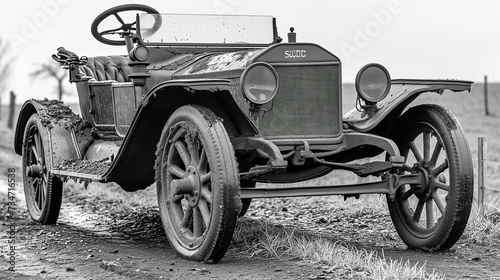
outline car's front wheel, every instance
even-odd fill
[[[444,108],[436,105],[421,105],[410,109],[397,120],[393,136],[406,160],[402,172],[409,174],[421,174],[424,182],[419,185],[407,185],[400,187],[397,191],[394,199],[388,197],[388,205],[392,220],[398,233],[404,242],[410,247],[428,250],[440,250],[452,247],[461,236],[466,226],[471,209],[473,194],[473,168],[470,150],[463,132],[458,122],[452,114]]]
[[[218,262],[224,255],[228,247],[233,234],[237,216],[241,208],[238,172],[234,151],[226,131],[220,119],[209,109],[199,106],[183,106],[173,113],[164,128],[157,148],[156,179],[158,200],[161,218],[168,240],[180,257],[196,261],[207,261]]]

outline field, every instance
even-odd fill
[[[46,236],[48,241],[22,252],[27,264],[21,269],[23,274],[50,279],[73,277],[70,270],[56,272],[59,267],[48,259],[58,259],[59,249],[69,257],[65,265],[79,270],[101,268],[85,276],[96,278],[133,279],[164,277],[156,268],[170,263],[170,277],[201,279],[213,277],[252,279],[253,274],[273,278],[318,279],[326,278],[343,279],[429,279],[474,277],[495,279],[493,275],[498,272],[500,229],[498,217],[500,192],[490,190],[486,191],[487,212],[498,218],[484,219],[477,216],[477,207],[473,207],[472,217],[464,235],[452,251],[439,254],[428,254],[406,249],[392,227],[385,204],[385,198],[377,195],[363,196],[358,200],[335,197],[254,200],[245,218],[240,219],[229,251],[221,265],[207,267],[190,264],[164,255],[166,241],[157,214],[155,187],[135,193],[126,193],[114,185],[91,184],[86,191],[82,185],[71,183],[65,186],[61,223],[56,227],[40,227],[30,224],[25,212],[19,214],[24,220],[26,232],[37,236],[34,241]],[[471,92],[437,94],[433,93],[424,94],[413,104],[428,103],[440,104],[453,112],[461,123],[469,142],[475,164],[474,173],[477,177],[477,137],[485,137],[488,143],[486,171],[486,187],[500,190],[500,180],[497,175],[500,171],[500,113],[495,110],[500,104],[500,84],[489,84],[489,116],[484,115],[483,84],[474,84]],[[342,172],[336,172],[326,177],[314,180],[306,184],[342,184],[359,182],[358,177]],[[12,144],[12,132],[6,128],[8,106],[3,105],[1,109],[0,132],[1,146],[8,149]],[[352,83],[343,86],[343,108],[345,113],[354,106],[355,92]],[[120,251],[128,249],[131,256],[121,259],[106,253],[116,246],[121,243]],[[19,166],[20,157],[2,158],[0,162],[1,167]],[[67,231],[78,237],[59,245],[60,233]],[[82,243],[85,250],[76,256],[66,251],[81,250]],[[32,256],[40,260],[33,260],[36,269],[29,268]],[[24,246],[29,249],[31,237],[27,237]],[[49,273],[39,274],[45,264]],[[78,106],[72,105],[76,112]]]

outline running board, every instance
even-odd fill
[[[317,186],[285,187],[267,187],[245,188],[241,188],[241,199],[254,198],[268,198],[289,197],[312,196],[341,195],[377,194],[388,194],[393,197],[398,187],[408,184],[417,185],[421,184],[425,180],[421,174],[409,174],[401,175],[393,174],[378,182],[372,182],[350,185]]]
[[[88,174],[75,172],[60,170],[52,170],[51,173],[58,176],[65,177],[69,177],[73,179],[82,179],[96,181],[101,181],[103,180],[103,176],[102,175]]]
[[[91,181],[104,181],[104,176],[110,167],[112,158],[106,158],[96,161],[76,159],[77,160],[65,160],[59,164],[54,167],[51,171],[52,174],[62,177],[65,180],[70,178],[76,180],[88,182]]]

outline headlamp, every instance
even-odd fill
[[[279,80],[276,70],[269,64],[261,62],[257,62],[249,66],[242,74],[240,80],[241,89],[245,97],[252,103],[260,105],[270,102],[275,96],[278,90]]]
[[[376,103],[384,99],[387,95],[390,89],[391,85],[391,78],[386,68],[379,64],[372,63],[366,65],[360,69],[356,77],[355,84],[356,90],[360,98],[364,100],[367,104],[371,104]]]

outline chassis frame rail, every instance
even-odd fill
[[[417,187],[422,185],[425,179],[423,174],[406,174],[404,175],[390,174],[378,182],[371,182],[359,184],[343,185],[319,186],[284,187],[267,187],[245,188],[241,188],[241,199],[252,198],[267,198],[288,197],[311,196],[342,195],[376,194],[387,194],[393,199],[397,189],[401,186],[409,184]]]

